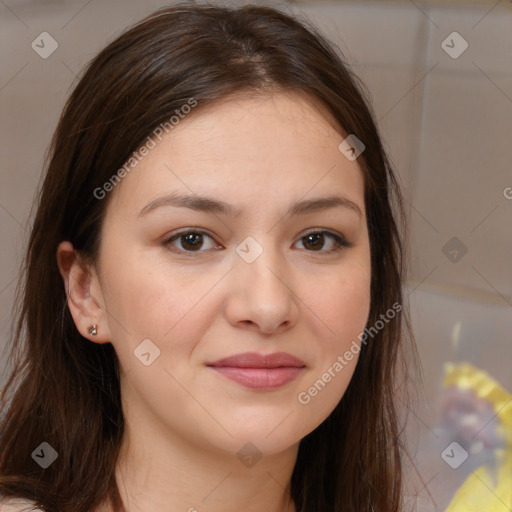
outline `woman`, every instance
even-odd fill
[[[402,443],[396,403],[404,318],[402,291],[404,251],[396,214],[404,221],[400,191],[359,82],[330,45],[314,28],[272,8],[180,4],[154,12],[112,42],[90,63],[65,106],[55,134],[28,249],[20,314],[13,340],[12,353],[22,353],[4,390],[0,442],[0,494],[17,500],[2,508],[36,505],[44,510],[83,512],[178,510],[218,512],[243,508],[248,511],[399,511],[402,499]]]

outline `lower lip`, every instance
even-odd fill
[[[225,377],[251,389],[268,390],[276,389],[294,380],[306,368],[302,367],[289,367],[267,368],[251,368],[229,367],[210,367]]]

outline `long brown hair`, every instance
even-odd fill
[[[3,413],[0,429],[0,490],[3,495],[30,499],[46,510],[89,512],[108,498],[117,511],[121,508],[114,472],[124,428],[116,354],[111,344],[93,344],[79,335],[67,306],[67,300],[55,254],[59,243],[67,239],[87,262],[96,262],[108,196],[99,201],[93,192],[103,186],[155,129],[191,98],[198,102],[195,111],[235,93],[263,92],[267,89],[305,92],[321,100],[347,134],[353,134],[366,145],[358,161],[364,173],[366,210],[371,252],[371,307],[367,326],[372,326],[396,303],[403,305],[405,215],[399,184],[380,139],[366,88],[350,69],[339,50],[307,22],[270,7],[248,5],[237,8],[182,3],[155,11],[108,44],[88,65],[64,107],[45,162],[46,175],[38,197],[38,205],[17,291],[19,309],[15,318],[10,356],[14,364],[0,403]],[[291,483],[291,493],[298,512],[399,511],[403,492],[403,446],[397,401],[404,340],[405,327],[410,330],[405,308],[394,316],[362,347],[354,375],[341,401],[327,419],[301,441]],[[34,462],[31,454],[44,441],[58,452],[58,462],[45,469]]]

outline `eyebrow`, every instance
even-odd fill
[[[153,200],[149,203],[139,212],[138,217],[146,215],[150,212],[165,206],[183,207],[203,212],[226,215],[237,216],[241,215],[241,210],[226,202],[205,196],[193,195],[189,195],[178,193],[173,193]],[[304,215],[336,207],[343,207],[356,213],[359,217],[363,216],[362,211],[357,204],[345,197],[341,196],[331,195],[332,196],[297,201],[291,205],[285,215],[286,216]]]

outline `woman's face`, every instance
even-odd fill
[[[370,252],[365,210],[363,174],[355,161],[350,161],[337,149],[343,138],[327,119],[296,93],[277,93],[271,96],[240,97],[186,116],[135,166],[112,192],[103,226],[101,248],[92,293],[107,313],[100,327],[108,336],[120,360],[122,402],[128,418],[135,418],[148,435],[182,439],[210,450],[237,452],[250,441],[260,453],[275,453],[297,443],[327,418],[344,394],[357,363],[357,350],[351,361],[344,357],[366,325],[370,304]],[[239,368],[209,365],[219,360],[248,352],[263,355],[287,353],[302,361],[304,366],[291,368],[285,359],[275,362],[286,366],[272,369],[240,369],[250,364],[244,359],[238,361]],[[341,198],[323,205],[312,201],[335,197]],[[336,235],[346,239],[351,246],[338,245]]]

